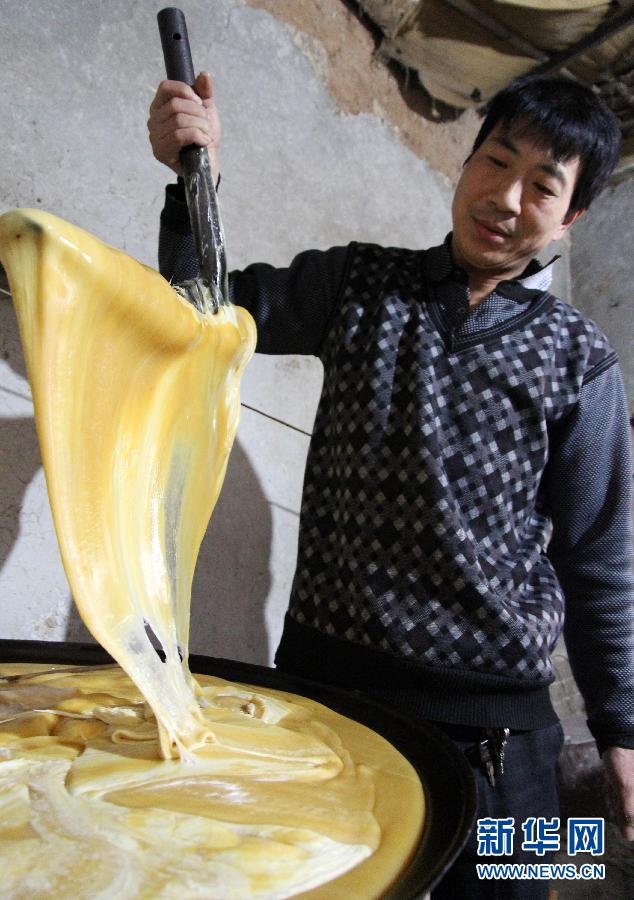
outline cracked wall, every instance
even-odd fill
[[[293,0],[246,0],[251,7],[265,10],[290,26],[293,41],[303,50],[311,61],[318,77],[323,81],[340,112],[349,114],[370,113],[393,129],[405,146],[455,183],[458,179],[461,167],[468,154],[480,122],[479,116],[473,111],[468,111],[457,117],[429,98],[421,88],[415,75],[410,77],[376,53],[377,42],[367,25],[371,24],[368,18],[360,20],[344,0],[308,0],[298,3]]]

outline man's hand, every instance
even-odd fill
[[[182,174],[179,159],[180,150],[187,145],[196,144],[207,148],[213,173],[216,177],[219,171],[218,155],[221,133],[219,116],[214,102],[211,78],[208,73],[199,73],[192,88],[183,82],[165,81],[160,83],[149,110],[148,128],[150,141],[155,158],[169,167],[178,175]]]
[[[617,822],[624,838],[629,841],[634,841],[634,749],[629,749],[617,747],[609,747],[603,754],[603,761],[605,766],[608,783],[614,794]]]

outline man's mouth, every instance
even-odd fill
[[[477,231],[480,236],[488,240],[498,243],[503,241],[511,236],[511,232],[493,223],[474,217],[473,220]]]

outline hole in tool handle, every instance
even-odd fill
[[[157,19],[165,63],[168,80],[182,81],[192,86],[195,80],[195,76],[184,13],[179,8],[169,7],[160,11],[157,15]]]

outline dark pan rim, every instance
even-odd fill
[[[384,900],[417,900],[434,888],[453,862],[468,839],[476,815],[476,793],[474,777],[467,760],[447,736],[430,724],[421,722],[413,723],[405,716],[361,695],[292,676],[278,670],[252,664],[192,654],[189,659],[192,672],[304,695],[375,730],[396,747],[412,764],[420,778],[425,792],[426,818],[420,842],[404,873],[384,896]],[[113,662],[112,658],[98,645],[83,643],[8,640],[0,640],[0,662],[45,663],[75,665],[93,665]]]

